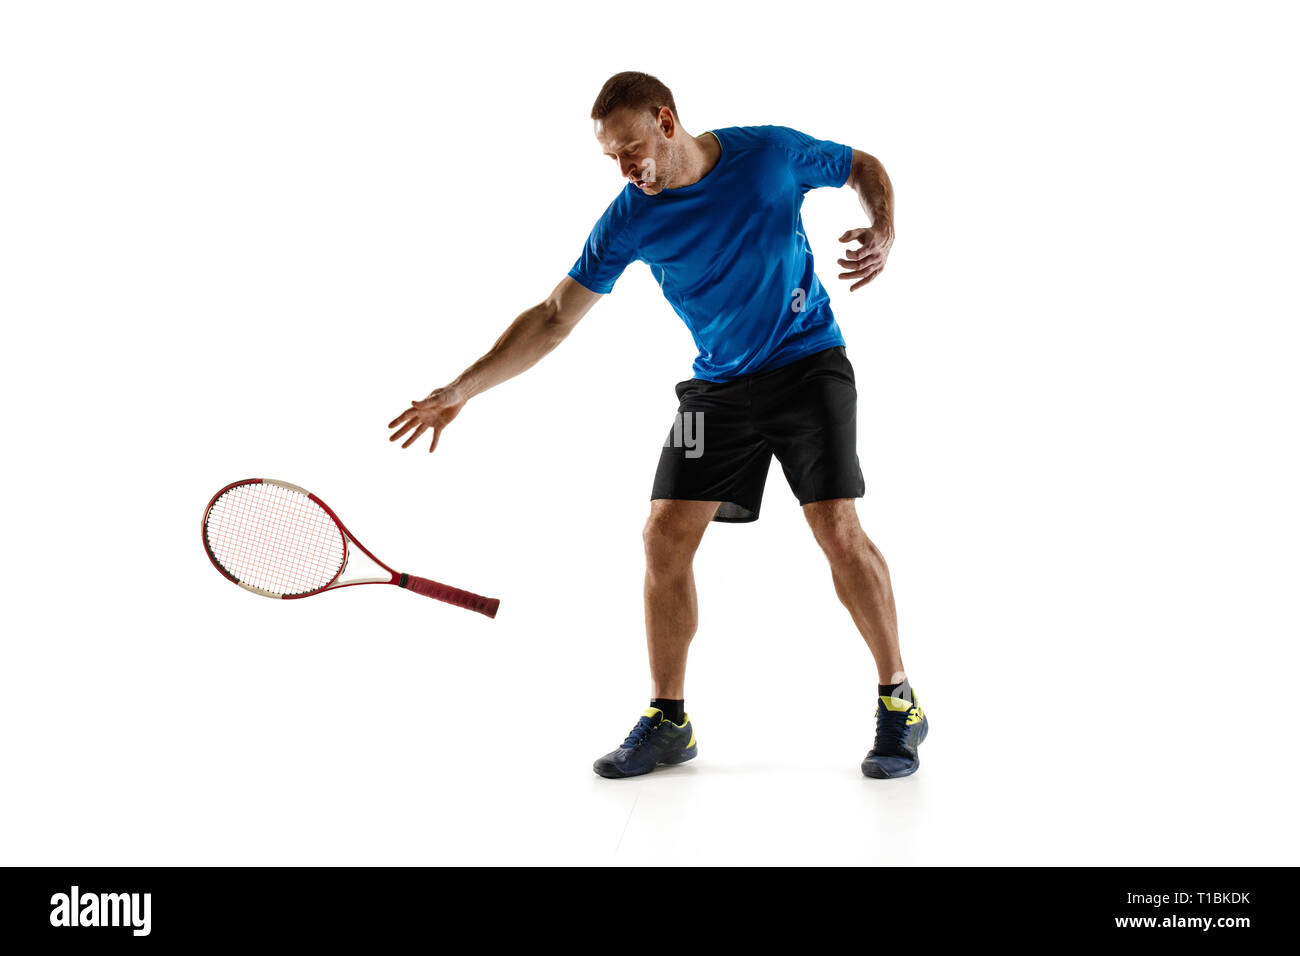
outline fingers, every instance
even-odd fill
[[[403,449],[407,448],[419,438],[429,427],[428,423],[420,422],[415,431],[400,445]]]
[[[420,424],[420,419],[417,417],[411,417],[400,429],[390,436],[390,441],[396,441],[413,428]]]
[[[404,449],[410,447],[427,431],[432,430],[429,451],[433,452],[436,448],[442,431],[446,423],[443,419],[444,411],[429,411],[429,406],[442,406],[442,402],[437,400],[424,400],[412,403],[412,407],[404,411],[391,422],[388,427],[398,429],[390,436],[389,441],[396,441],[405,438],[400,447]]]
[[[856,279],[865,277],[867,274],[879,272],[884,268],[884,261],[876,261],[863,266],[848,269],[844,272],[838,274],[836,278],[845,279]]]
[[[419,439],[424,432],[432,428],[432,435],[429,451],[433,452],[437,446],[442,427],[432,425],[417,414],[415,409],[411,409],[399,416],[389,427],[393,427],[406,419],[399,430],[390,436],[390,441],[397,441],[409,432],[411,433],[401,445],[403,449],[408,448]]]
[[[872,238],[871,240],[856,248],[852,249],[846,249],[844,255],[849,258],[856,259],[861,259],[881,255],[885,248],[884,241],[878,238]]]
[[[869,228],[855,228],[847,231],[840,237],[839,241],[843,243],[861,239],[861,237],[871,231]]]
[[[879,253],[875,253],[869,256],[859,259],[849,259],[845,258],[836,260],[839,265],[847,269],[859,271],[874,265],[883,265],[885,260],[883,254]]]
[[[843,259],[837,260],[838,264],[848,271],[837,274],[837,278],[844,280],[857,280],[850,287],[850,291],[854,291],[869,282],[884,269],[885,261],[884,256],[878,254],[869,259],[852,261]]]
[[[879,273],[884,267],[885,263],[884,259],[876,259],[863,264],[851,263],[840,259],[839,264],[847,270],[837,274],[837,278],[844,280],[854,280],[863,278],[870,274]]]
[[[883,264],[881,266],[870,271],[862,278],[851,285],[849,291],[855,291],[859,288],[871,282],[883,269]]]

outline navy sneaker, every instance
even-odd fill
[[[919,766],[918,748],[928,734],[928,720],[913,691],[911,701],[901,698],[879,697],[876,713],[876,735],[873,747],[861,764],[862,773],[868,777],[880,779],[902,777],[915,773]]]
[[[620,747],[595,761],[593,769],[596,774],[608,778],[620,778],[646,774],[665,764],[678,764],[694,758],[699,751],[689,716],[685,716],[682,725],[677,725],[664,718],[662,711],[657,708],[650,708],[645,711]]]

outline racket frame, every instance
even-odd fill
[[[205,551],[214,567],[232,582],[251,592],[262,596],[287,600],[303,598],[333,590],[361,584],[384,583],[396,585],[405,588],[408,575],[395,571],[376,556],[350,533],[339,517],[324,501],[305,489],[291,483],[275,479],[253,478],[230,483],[214,495],[204,512],[201,530]],[[343,537],[344,547],[344,559],[335,575],[328,583],[317,589],[296,594],[281,594],[248,584],[233,576],[216,558],[208,541],[207,524],[212,508],[221,497],[234,488],[253,484],[270,484],[304,495],[323,510],[335,524]],[[377,565],[389,574],[389,578],[377,577],[366,578],[339,584],[339,580],[347,569],[353,545]]]

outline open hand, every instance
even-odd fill
[[[401,448],[407,448],[429,429],[433,430],[429,452],[435,451],[442,430],[460,413],[467,399],[458,388],[449,386],[433,390],[425,399],[412,401],[411,406],[389,423],[388,427],[399,429],[390,436],[390,441],[396,441],[411,430],[410,436],[402,443]]]
[[[839,238],[842,243],[857,241],[861,244],[858,248],[845,250],[845,257],[837,260],[838,264],[848,271],[839,274],[837,278],[853,281],[849,291],[854,291],[871,281],[883,270],[894,238],[891,230],[874,227],[850,229]]]

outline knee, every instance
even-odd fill
[[[871,561],[874,553],[874,548],[858,523],[854,521],[833,521],[822,524],[814,528],[815,537],[830,563],[834,566]]]
[[[657,573],[670,573],[681,570],[690,565],[698,542],[693,531],[668,518],[652,515],[643,529],[643,539],[648,570]]]

